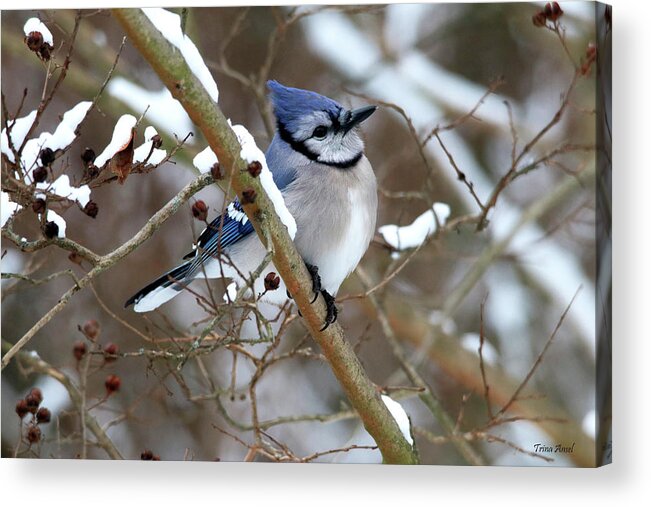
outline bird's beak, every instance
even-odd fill
[[[341,123],[341,128],[345,134],[354,127],[362,122],[372,115],[376,110],[378,106],[366,106],[361,108],[355,109],[348,112],[347,117],[345,121]]]

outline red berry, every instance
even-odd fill
[[[214,180],[219,180],[223,177],[220,165],[217,161],[211,168],[211,174]]]
[[[206,221],[207,217],[208,207],[203,200],[197,200],[192,206],[192,213],[195,218],[200,221]]]
[[[117,360],[117,356],[119,349],[117,345],[113,343],[109,343],[104,346],[104,358],[106,362],[113,362]]]
[[[535,27],[541,27],[545,26],[546,22],[546,17],[544,12],[540,11],[532,16],[532,21]]]
[[[36,416],[37,423],[42,424],[49,423],[51,419],[51,414],[50,410],[44,407],[42,407],[37,411]]]
[[[34,415],[37,411],[39,406],[42,399],[43,398],[39,399],[35,394],[29,393],[25,398],[26,405],[29,411]]]
[[[274,272],[270,272],[265,276],[264,283],[265,290],[269,291],[273,291],[279,288],[280,282],[280,277]]]
[[[20,419],[23,419],[30,411],[30,409],[25,399],[20,399],[16,404],[15,410]]]
[[[250,175],[255,178],[256,177],[261,173],[262,167],[261,163],[258,161],[254,161],[249,164],[247,169]]]
[[[45,181],[46,181],[48,174],[47,169],[44,167],[36,167],[32,172],[33,181],[36,183],[41,183]]]
[[[59,227],[56,223],[52,221],[48,221],[42,228],[43,233],[48,239],[52,239],[58,236],[59,232]]]
[[[93,163],[96,157],[94,150],[91,148],[87,147],[81,154],[81,158],[85,165],[88,166]]]
[[[41,431],[39,427],[37,426],[30,426],[27,432],[27,439],[30,443],[31,444],[37,443],[41,438]]]
[[[241,202],[244,204],[250,204],[255,202],[256,196],[256,191],[252,188],[248,188],[242,191],[242,195]]]
[[[41,389],[35,387],[31,389],[29,394],[33,396],[38,400],[39,404],[43,401],[43,395]]]
[[[113,374],[108,376],[105,381],[105,386],[108,396],[116,392],[120,389],[121,381],[118,376]]]
[[[558,2],[552,2],[552,15],[554,16],[554,20],[559,18],[564,13],[560,6]]]
[[[79,361],[84,357],[87,351],[86,344],[83,342],[79,341],[74,344],[73,349],[73,354],[76,360]]]
[[[85,214],[91,217],[92,218],[96,218],[97,215],[99,210],[98,206],[95,202],[91,200],[85,206],[83,210]]]
[[[46,209],[46,201],[41,198],[37,198],[32,204],[32,209],[35,213],[40,214],[44,213]]]
[[[34,51],[38,51],[42,46],[44,42],[43,37],[41,33],[36,31],[31,31],[25,38],[25,42],[30,50]]]
[[[82,331],[91,341],[95,341],[99,335],[100,331],[100,326],[98,322],[94,319],[90,319],[83,324]]]
[[[79,254],[75,252],[71,252],[68,257],[69,261],[76,264],[81,265],[83,259]]]
[[[44,166],[48,166],[54,162],[55,160],[55,155],[53,150],[47,147],[42,149],[39,155],[41,162]]]

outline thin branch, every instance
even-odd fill
[[[525,387],[541,363],[547,351],[552,344],[570,309],[581,289],[581,287],[579,287],[561,315],[553,331],[526,376],[510,398],[495,415],[494,419],[499,417],[503,414],[506,413]]]
[[[457,179],[463,183],[468,189],[470,193],[481,210],[485,212],[485,207],[476,192],[474,188],[474,184],[470,181],[468,179],[465,173],[461,171],[457,164],[452,155],[447,148],[440,137],[438,131],[433,135],[437,140],[440,146],[446,155],[451,165],[454,169],[457,175]]]
[[[57,80],[47,96],[45,96],[47,81],[43,91],[43,97],[39,104],[35,118],[26,135],[21,145],[18,149],[18,154],[21,154],[28,140],[38,126],[42,115],[53,98],[60,85],[66,77],[71,61],[77,35],[82,17],[80,9],[76,13],[74,29],[70,37],[68,51],[63,64],[60,68],[60,72]],[[19,157],[15,160],[19,164]],[[49,80],[49,70],[47,77]]]
[[[489,420],[493,420],[494,416],[492,412],[491,404],[489,394],[489,385],[487,381],[486,376],[483,353],[483,349],[485,340],[484,319],[484,310],[488,295],[487,293],[480,306],[480,342],[478,351],[481,375],[484,388],[484,397]]]
[[[471,110],[464,114],[448,124],[434,127],[424,138],[421,143],[424,148],[430,140],[442,132],[455,129],[470,119],[477,119],[474,115],[478,109],[482,106],[488,96],[496,92],[498,88],[506,82],[502,76],[490,83],[488,88]]]
[[[74,294],[89,284],[95,277],[114,266],[118,262],[128,255],[153,235],[164,222],[177,212],[179,208],[197,192],[214,181],[210,173],[199,177],[187,185],[146,223],[131,239],[110,253],[100,257],[93,268],[61,297],[56,305],[51,309],[19,339],[7,353],[2,357],[2,370],[8,365],[14,355],[31,340],[36,333],[41,329],[56,315],[63,310]]]
[[[569,105],[571,96],[581,75],[579,70],[575,70],[570,83],[564,95],[560,105],[548,123],[544,125],[522,149],[518,155],[512,158],[513,160],[511,166],[498,182],[488,200],[482,207],[481,217],[477,227],[478,231],[482,229],[487,225],[487,216],[490,210],[495,206],[500,195],[517,174],[518,170],[518,166],[524,158],[556,124],[560,122],[564,112]]]

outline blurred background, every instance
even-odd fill
[[[596,291],[595,184],[567,186],[577,172],[595,170],[595,151],[567,146],[596,144],[597,69],[578,79],[560,119],[520,161],[520,169],[553,152],[557,153],[504,188],[483,231],[468,219],[482,211],[450,162],[449,154],[484,204],[511,165],[515,139],[518,154],[553,119],[591,42],[597,42],[593,2],[561,2],[565,49],[556,34],[531,22],[544,3],[486,4],[411,4],[325,8],[316,6],[188,9],[186,31],[198,47],[220,88],[219,105],[230,120],[247,126],[263,149],[274,129],[263,86],[267,78],[327,95],[346,105],[381,103],[381,109],[363,126],[367,150],[380,186],[379,224],[407,225],[438,201],[448,204],[459,224],[430,239],[420,250],[393,255],[378,238],[340,291],[340,321],[372,380],[381,387],[410,387],[396,355],[396,341],[458,431],[467,435],[473,456],[482,464],[586,466],[596,461]],[[146,449],[165,460],[244,460],[249,450],[233,437],[252,444],[250,381],[255,368],[245,352],[220,347],[177,372],[173,361],[142,357],[140,349],[166,350],[171,337],[192,335],[206,314],[190,294],[181,295],[147,318],[122,308],[125,298],[179,261],[203,226],[192,218],[189,203],[146,243],[81,293],[28,344],[39,356],[77,382],[83,375],[73,354],[74,343],[86,340],[78,328],[91,318],[100,324],[99,344],[115,343],[121,353],[134,354],[106,363],[97,355],[84,382],[92,413],[124,457],[137,460]],[[131,238],[155,212],[197,175],[190,161],[207,144],[143,58],[127,41],[112,78],[65,161],[70,178],[79,182],[84,170],[79,156],[87,146],[99,153],[109,142],[117,119],[127,112],[139,117],[149,107],[142,125],[155,125],[169,150],[191,130],[196,134],[171,160],[148,175],[131,175],[124,185],[105,185],[92,191],[100,212],[95,220],[72,208],[66,214],[68,237],[103,255]],[[284,332],[275,354],[292,353],[292,357],[267,368],[255,387],[258,419],[277,422],[266,429],[265,441],[281,443],[298,456],[373,442],[349,410],[338,384],[300,323],[294,321]],[[13,405],[34,386],[40,387],[53,416],[34,455],[67,458],[79,456],[81,431],[77,412],[62,384],[48,376],[31,374],[15,360],[2,373],[2,456],[13,456],[20,429]],[[125,33],[108,11],[84,12],[70,69],[38,129],[52,131],[65,111],[97,94],[112,65]],[[54,35],[55,48],[69,37],[74,24],[74,10],[2,12],[2,91],[9,111],[16,110],[27,87],[23,114],[39,106],[46,68],[25,46],[21,28],[28,18],[38,14]],[[72,283],[64,276],[40,286],[2,279],[2,339],[14,343],[55,304]],[[410,416],[421,461],[427,464],[468,464],[468,454],[447,438],[445,423],[410,389],[392,391]],[[2,273],[24,273],[37,278],[72,267],[67,252],[52,247],[27,255],[3,238]],[[491,426],[479,357],[480,329],[484,335],[483,358],[493,416],[508,401],[510,421]],[[366,449],[317,457],[324,462],[381,462],[379,451]],[[32,212],[22,214],[13,226],[17,233],[31,239],[41,235]],[[196,196],[210,205],[212,220],[225,196],[212,186]],[[572,300],[553,343],[520,393],[519,389]],[[109,373],[121,377],[120,392],[102,402]],[[573,452],[535,455],[537,444],[573,446]],[[389,281],[370,297],[349,298],[390,277]],[[259,358],[269,345],[242,345],[243,350]],[[89,444],[87,458],[106,459],[105,450]],[[441,143],[427,136],[434,128],[455,123],[454,127],[440,132]],[[242,326],[240,338],[258,338],[255,326]],[[167,340],[167,344],[146,342],[141,334]],[[224,284],[213,283],[220,300]],[[66,49],[54,57],[62,62]],[[296,354],[298,345],[310,352]]]

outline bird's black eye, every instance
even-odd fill
[[[313,137],[322,139],[326,136],[327,132],[327,127],[320,125],[321,126],[317,126],[313,132]]]

